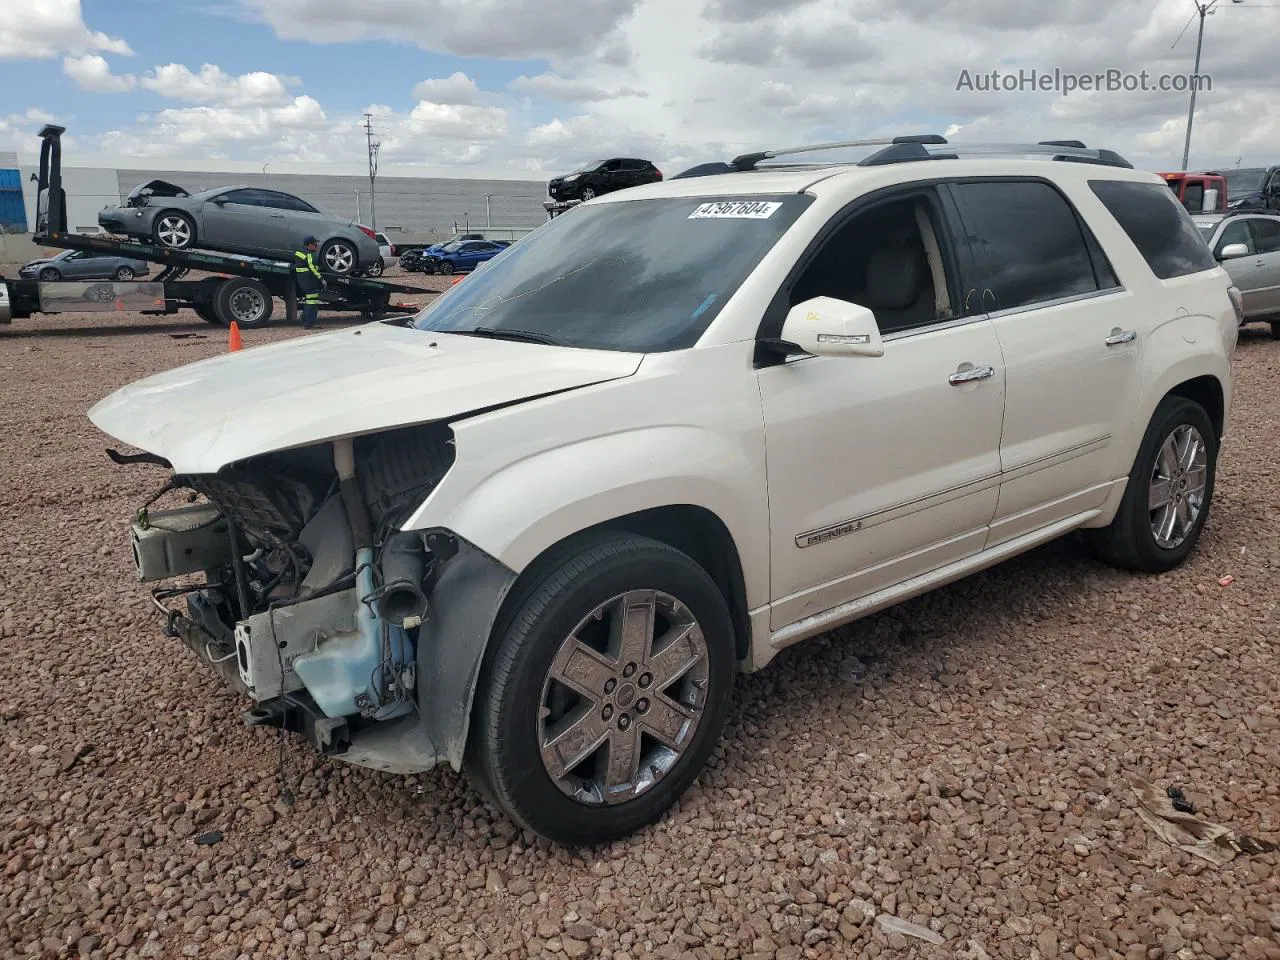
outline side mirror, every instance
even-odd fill
[[[884,352],[882,340],[873,312],[867,308],[850,302],[828,297],[816,297],[793,306],[789,311],[783,326],[781,339],[807,353],[818,356],[851,356],[880,357]]]
[[[226,205],[229,201],[224,197],[216,197],[211,202],[215,205],[221,207]]]
[[[1249,252],[1248,246],[1243,243],[1233,243],[1225,246],[1219,251],[1218,260],[1227,260],[1247,256]]]
[[[1217,188],[1210,188],[1204,192],[1202,207],[1202,212],[1207,213],[1215,212],[1217,208],[1219,194]]]

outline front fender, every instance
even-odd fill
[[[668,425],[599,435],[542,451],[510,463],[483,478],[450,475],[406,523],[404,529],[446,528],[469,541],[510,569],[519,572],[549,547],[584,529],[643,510],[674,505],[691,505],[706,509],[724,521],[741,557],[748,609],[768,602],[768,517],[763,451],[693,425]],[[459,455],[455,471],[466,462],[466,429],[461,423],[458,432]]]

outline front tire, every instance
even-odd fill
[[[628,535],[601,535],[561,549],[528,571],[528,585],[514,596],[496,631],[479,684],[467,758],[468,772],[486,794],[520,825],[550,840],[570,845],[603,843],[623,837],[662,816],[696,779],[720,738],[736,669],[733,630],[725,599],[708,573],[688,556],[658,541]]]
[[[445,260],[439,262],[437,266],[437,272],[442,275],[448,276],[454,274],[454,265],[449,261]]]
[[[38,280],[42,282],[58,282],[61,278],[61,272],[55,268],[47,267],[40,270],[38,276]]]
[[[378,260],[373,263],[363,271],[364,276],[371,278],[378,278],[383,275],[385,268],[382,261]]]
[[[1209,513],[1216,476],[1218,436],[1206,411],[1198,403],[1172,394],[1161,401],[1151,419],[1130,474],[1123,499],[1111,524],[1106,528],[1085,531],[1091,546],[1101,558],[1115,566],[1150,573],[1163,573],[1184,562],[1198,542]]]
[[[135,277],[135,273],[130,267],[121,267],[113,274],[113,279],[117,281],[132,281]]]
[[[593,199],[597,196],[597,192],[592,186],[584,186],[580,192],[580,199],[584,203]]]
[[[180,250],[191,248],[196,240],[196,230],[194,222],[189,216],[178,211],[165,211],[156,217],[152,233],[153,239],[158,245],[171,249]]]

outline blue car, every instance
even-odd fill
[[[457,241],[428,249],[427,258],[424,262],[427,272],[447,275],[469,272],[482,263],[492,258],[509,246],[509,242],[505,241],[471,240],[472,241]]]

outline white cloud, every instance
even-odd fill
[[[366,0],[358,5],[346,0],[243,0],[246,6],[258,12],[280,37],[330,43],[376,39],[413,43],[424,49],[476,57],[533,58],[585,55],[606,44],[623,21],[639,7],[639,0],[467,0],[461,4],[452,0]]]
[[[115,93],[128,91],[137,85],[137,78],[129,74],[119,75],[113,74],[107,61],[98,54],[89,53],[76,57],[66,57],[63,61],[63,72],[83,89],[94,92],[102,92]]]
[[[446,78],[427,79],[414,86],[413,95],[416,100],[445,104],[469,105],[479,103],[482,98],[482,93],[473,79],[459,70]]]
[[[78,54],[95,50],[129,56],[133,52],[125,41],[91,29],[84,23],[80,0],[35,0],[31,2],[4,0],[0,4],[0,59],[47,59],[66,53]]]
[[[1186,74],[1194,52],[1194,27],[1172,52],[1169,47],[1192,11],[1185,0],[1146,0],[1138,5],[1085,0],[1056,5],[1012,0],[802,0],[472,0],[462,5],[436,0],[238,0],[281,37],[327,44],[315,56],[350,80],[348,88],[389,102],[371,109],[387,162],[477,164],[559,172],[593,156],[647,156],[670,174],[698,162],[777,145],[908,132],[956,131],[958,140],[1075,138],[1119,150],[1140,166],[1170,170],[1180,159],[1188,97],[1172,93],[1011,93],[956,90],[960,70],[1121,71]],[[160,112],[122,134],[151,149],[244,157],[363,161],[364,135],[360,114],[325,100],[325,109],[284,78],[267,73],[233,77],[217,68],[170,65],[150,72],[139,84],[183,101],[184,109]],[[1192,165],[1271,163],[1280,155],[1280,72],[1274,69],[1274,38],[1280,29],[1280,7],[1226,4],[1206,24],[1204,69],[1213,75],[1214,89],[1199,96]],[[479,58],[546,60],[547,67],[518,77],[501,90],[483,90],[466,71],[396,87],[370,73],[350,43],[384,41]],[[286,111],[296,122],[276,125],[273,111]],[[80,57],[93,51],[59,48],[59,54]]]
[[[507,89],[516,93],[532,95],[565,102],[595,102],[626,97],[647,97],[647,92],[642,89],[626,86],[608,89],[583,81],[548,72],[531,77],[521,75],[509,83]]]
[[[141,79],[142,87],[167,97],[193,103],[235,105],[277,105],[287,103],[290,99],[287,79],[268,72],[256,71],[235,76],[227,73],[214,64],[204,63],[197,74],[184,65],[171,63],[156,67]]]

